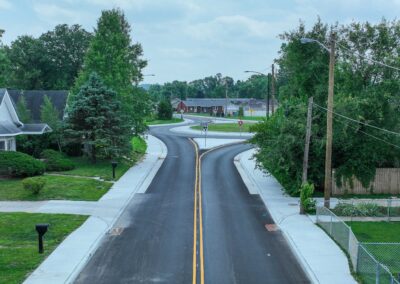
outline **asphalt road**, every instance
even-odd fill
[[[195,158],[194,149],[188,138],[162,135],[158,137],[168,146],[168,154],[162,166],[145,194],[136,194],[121,217],[117,222],[115,228],[122,228],[122,232],[118,235],[108,235],[88,264],[79,275],[75,283],[190,283],[192,279],[193,233],[193,211],[194,205],[193,201],[195,178]]]
[[[202,160],[201,174],[196,162],[196,151],[188,138],[168,132],[168,127],[155,127],[150,131],[167,145],[168,153],[165,161],[145,194],[136,194],[117,222],[112,233],[107,235],[99,248],[78,277],[75,283],[193,283],[193,270],[197,270],[194,278],[199,284],[204,279],[205,283],[309,283],[279,230],[270,232],[264,226],[273,222],[267,210],[258,196],[249,194],[233,163],[233,156],[249,148],[249,145],[236,145],[222,148],[206,154]],[[196,172],[200,177],[200,182],[196,178]]]
[[[250,195],[239,174],[233,162],[234,157],[241,152],[249,149],[249,145],[235,145],[222,148],[206,154],[202,160],[202,193],[204,240],[204,259],[205,283],[300,283],[310,283],[301,268],[280,231],[268,231],[264,225],[274,223],[259,195]]]

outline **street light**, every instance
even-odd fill
[[[269,95],[269,76],[270,75],[266,74],[256,71],[247,70],[243,72],[247,73],[251,73],[258,74],[264,76],[268,77],[267,78],[267,87],[266,104],[267,105],[266,112],[266,116],[269,117],[269,111],[270,105],[269,100],[270,102]]]
[[[334,32],[332,32],[330,38],[330,49],[323,44],[317,40],[308,38],[301,38],[300,41],[303,44],[316,42],[322,47],[330,53],[329,70],[328,96],[327,109],[327,131],[326,146],[325,169],[324,194],[324,206],[328,209],[330,206],[330,199],[332,184],[332,126],[333,105],[334,87],[334,76],[335,54],[335,40],[336,36]]]

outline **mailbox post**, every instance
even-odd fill
[[[240,129],[240,137],[242,133],[243,124],[243,120],[239,119],[241,120],[238,120],[238,124]]]
[[[113,179],[115,179],[115,170],[117,166],[118,163],[116,161],[112,161],[111,163],[112,167],[112,171]]]
[[[49,225],[50,224],[36,224],[36,230],[38,233],[38,241],[39,253],[42,254],[44,250],[43,247],[43,237],[46,232],[47,232]]]

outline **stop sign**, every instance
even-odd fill
[[[239,126],[242,126],[243,125],[243,121],[241,120],[238,121]]]

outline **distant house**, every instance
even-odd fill
[[[249,98],[227,98],[229,99],[221,98],[210,99],[206,98],[205,99],[193,98],[188,98],[185,100],[183,100],[178,103],[176,109],[179,114],[182,109],[184,113],[207,113],[211,115],[221,116],[232,115],[237,115],[241,106],[244,111],[245,116],[266,116],[266,104],[265,100],[261,100]],[[275,109],[278,103],[274,102]],[[271,100],[270,109],[271,111],[272,102]]]
[[[5,151],[16,151],[16,136],[21,135],[39,135],[51,131],[51,129],[48,125],[44,123],[24,124],[19,120],[18,115],[16,111],[15,102],[11,97],[7,89],[0,89],[0,150]]]

